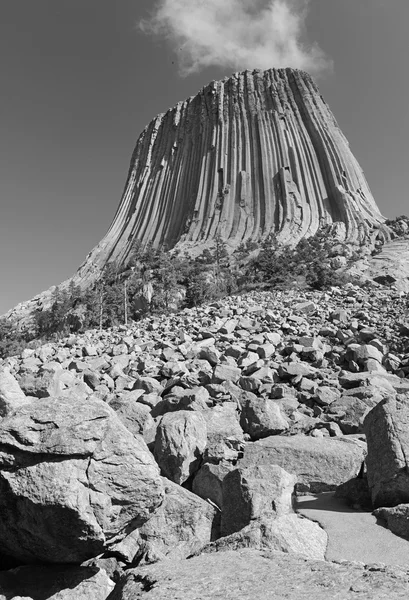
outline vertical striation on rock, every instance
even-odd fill
[[[107,234],[88,256],[78,272],[79,279],[86,279],[110,261],[126,262],[133,240],[169,248],[176,247],[199,251],[219,235],[232,248],[248,240],[257,240],[273,232],[283,241],[294,242],[317,231],[320,226],[340,222],[344,224],[347,239],[358,239],[370,226],[383,221],[362,171],[336,121],[314,82],[307,73],[291,69],[272,69],[265,71],[246,71],[210,84],[197,94],[157,117],[144,130],[137,141],[122,199]]]

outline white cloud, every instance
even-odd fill
[[[150,19],[142,20],[138,25],[144,32],[160,36],[169,40],[178,56],[181,75],[187,75],[209,66],[227,67],[238,70],[259,68],[263,69],[285,67],[299,68],[314,73],[327,69],[331,63],[316,43],[309,44],[305,43],[305,25],[308,8],[308,0],[159,0]]]

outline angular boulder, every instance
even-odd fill
[[[239,531],[252,521],[259,519],[271,520],[294,511],[292,501],[296,478],[277,465],[254,465],[249,467],[239,467],[228,473],[225,477],[222,484],[223,498],[221,522],[221,535],[225,536]]]
[[[26,404],[30,401],[25,395],[16,379],[7,367],[2,367],[0,370],[0,417],[4,417]]]
[[[121,423],[111,408],[100,400],[90,400],[86,403],[66,398],[37,400],[0,422],[0,552],[26,563],[80,563],[103,552],[111,543],[125,536],[130,525],[134,528],[143,525],[162,502],[164,495],[158,468],[141,437],[135,438]]]
[[[245,446],[243,459],[239,462],[241,467],[245,467],[257,465],[277,465],[298,477],[296,487],[297,493],[316,493],[333,490],[339,485],[359,474],[366,454],[365,444],[356,440],[328,438],[318,438],[301,435],[289,436],[272,436]]]
[[[394,534],[409,540],[409,504],[400,504],[393,507],[381,507],[375,510],[373,514],[379,519],[385,521],[389,530]]]
[[[195,411],[179,411],[167,413],[163,416],[158,426],[155,439],[154,454],[157,462],[162,472],[167,478],[176,483],[181,484],[197,471],[200,465],[201,458],[207,442],[207,428],[205,419],[201,414]]]
[[[254,397],[250,397],[245,400],[242,405],[242,410],[240,422],[244,431],[250,435],[251,439],[255,440],[282,433],[289,429],[289,424],[287,420],[281,412],[279,404],[272,400]]]
[[[290,513],[275,519],[252,522],[240,531],[221,538],[205,546],[202,551],[207,553],[248,548],[272,550],[289,554],[300,554],[306,558],[324,560],[328,541],[328,537],[324,529],[317,523],[298,515]]]
[[[174,558],[182,559],[200,550],[203,546],[211,541],[213,524],[216,509],[208,503],[182,487],[168,480],[164,480],[165,494],[164,502],[149,520],[141,528],[134,531],[120,543],[112,547],[112,551],[119,555],[128,563],[145,564],[160,560]]]
[[[366,460],[368,476],[368,482],[374,508],[395,506],[399,504],[409,503],[409,397],[399,396],[385,399],[369,412],[364,421],[364,430],[367,438],[368,450],[368,455]]]

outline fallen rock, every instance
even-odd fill
[[[202,549],[201,553],[217,552],[231,550],[238,550],[243,548],[268,549],[291,554],[300,554],[307,558],[324,560],[328,539],[326,532],[316,523],[297,514],[287,514],[275,519],[257,521],[251,523],[240,531],[221,538],[207,545]]]
[[[0,368],[0,417],[4,417],[26,404],[30,401],[25,395],[23,391],[20,387],[15,377],[12,375],[7,367]]]
[[[154,448],[154,455],[162,473],[172,481],[179,484],[183,483],[198,470],[203,452],[207,442],[207,432],[206,421],[200,413],[193,411],[178,411],[165,414],[161,419],[157,429]]]
[[[141,437],[134,437],[122,424],[111,408],[101,401],[90,399],[87,403],[62,398],[38,400],[0,422],[0,552],[26,563],[80,563],[103,552],[113,539],[117,540],[126,535],[125,530],[131,523],[133,527],[141,526],[161,503],[163,498],[163,487],[157,467]]]
[[[235,467],[230,463],[225,462],[218,464],[204,463],[197,473],[193,481],[192,488],[193,492],[205,500],[209,500],[221,510],[223,503],[223,495],[222,486],[225,476]]]
[[[366,454],[365,443],[357,441],[353,441],[345,438],[338,439],[332,438],[317,438],[302,435],[288,436],[274,436],[245,445],[243,458],[240,462],[240,467],[246,467],[258,465],[277,465],[297,476],[296,493],[318,492],[333,490],[339,485],[358,475]]]
[[[125,396],[126,397],[116,397],[109,402],[109,406],[113,409],[121,421],[130,432],[136,436],[141,434],[147,444],[153,442],[155,438],[156,428],[155,422],[151,415],[151,411],[150,407],[139,402],[136,402],[130,398]]]
[[[248,549],[204,554],[184,561],[168,561],[145,567],[129,570],[118,585],[110,600],[135,600],[136,598],[154,600],[166,600],[180,598],[187,600],[213,600],[221,597],[225,600],[283,599],[302,600],[309,598],[316,600],[326,600],[330,597],[339,598],[343,600],[381,600],[389,598],[405,600],[409,593],[408,571],[380,566],[366,566],[359,563],[333,563],[320,560],[307,560],[299,556],[277,552]]]
[[[221,522],[221,535],[226,536],[239,531],[248,525],[251,521],[264,519],[268,521],[289,513],[293,511],[293,498],[294,488],[297,480],[295,476],[290,474],[278,466],[274,465],[255,465],[246,468],[240,467],[233,470],[225,476],[222,486],[223,500]]]
[[[377,518],[386,522],[388,528],[392,533],[409,540],[409,504],[400,504],[393,507],[383,507],[376,509],[373,513]]]
[[[255,397],[247,397],[242,404],[242,410],[240,422],[244,432],[249,434],[252,440],[256,440],[281,433],[289,429],[289,422],[281,412],[279,404],[272,400]]]
[[[368,448],[368,455],[366,459],[369,487],[374,507],[390,507],[409,502],[409,398],[402,396],[394,398],[385,399],[369,412],[364,421],[364,430],[367,438]]]
[[[212,539],[212,529],[216,510],[213,506],[182,487],[168,480],[164,480],[165,496],[163,503],[149,520],[140,528],[134,531],[120,543],[112,547],[111,551],[120,556],[128,563],[145,564],[159,560],[175,558],[182,559],[196,552]]]

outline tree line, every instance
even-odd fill
[[[179,310],[222,298],[227,295],[254,289],[268,289],[294,287],[321,289],[341,283],[340,275],[331,266],[331,256],[335,241],[324,229],[310,238],[301,240],[296,247],[279,244],[275,236],[270,234],[259,246],[253,242],[242,244],[232,253],[228,252],[226,244],[220,237],[216,237],[213,247],[207,249],[197,257],[148,247],[143,248],[136,242],[125,265],[120,267],[115,263],[108,263],[97,280],[85,290],[72,282],[66,287],[56,287],[49,308],[36,311],[32,328],[19,332],[15,326],[5,319],[0,319],[0,357],[16,354],[32,340],[44,341],[95,328],[103,329],[137,320],[147,315]]]

